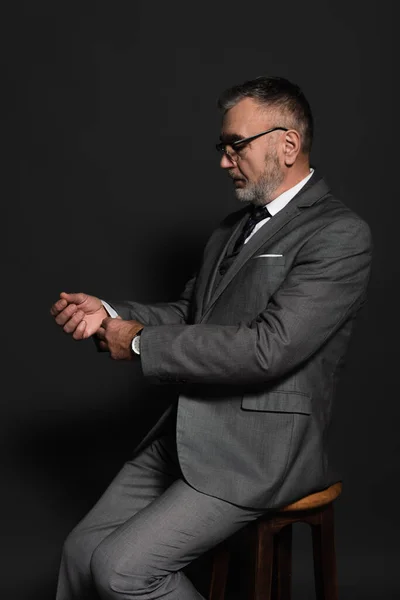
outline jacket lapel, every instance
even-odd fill
[[[248,214],[248,210],[233,228],[230,235],[226,236],[222,246],[216,243],[213,263],[206,293],[204,297],[202,320],[205,318],[212,306],[246,262],[256,254],[259,248],[265,244],[284,227],[301,213],[303,209],[311,205],[328,193],[329,189],[323,179],[315,180],[315,174],[291,201],[252,236],[248,243],[244,246],[231,266],[222,278],[218,286],[214,289],[214,284],[218,268],[233,237],[237,235],[238,231],[243,226]]]

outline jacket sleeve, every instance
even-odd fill
[[[189,318],[191,301],[197,276],[193,276],[187,283],[182,294],[177,301],[167,303],[143,304],[131,301],[107,301],[110,305],[123,319],[128,320],[136,319],[145,325],[152,325],[183,324],[187,322]]]
[[[143,374],[157,381],[178,381],[190,383],[219,383],[242,384],[266,382],[286,374],[309,358],[350,318],[354,316],[364,300],[370,271],[371,255],[371,237],[368,225],[362,219],[345,217],[332,222],[316,232],[299,251],[288,275],[263,311],[252,322],[229,326],[209,324],[179,325],[148,327],[143,330],[141,345],[141,357]]]

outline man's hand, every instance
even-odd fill
[[[100,299],[83,293],[68,293],[62,292],[58,301],[54,303],[50,310],[50,312],[58,325],[62,326],[64,331],[72,336],[76,340],[86,339],[96,333],[100,327],[103,320],[107,317],[107,313]]]
[[[134,337],[144,326],[136,320],[122,320],[121,317],[113,318],[108,317],[104,319],[99,330],[97,332],[97,336],[101,342],[99,344],[101,349],[109,351],[113,359],[118,360],[132,360],[133,356],[131,348],[131,342]]]

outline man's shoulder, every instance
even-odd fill
[[[357,226],[358,229],[370,232],[370,226],[364,217],[355,209],[341,199],[326,186],[326,193],[319,198],[312,208],[313,217],[315,218],[320,217],[322,222],[328,225],[339,222],[343,224],[352,227]]]
[[[349,244],[355,247],[366,248],[372,249],[372,234],[370,226],[364,218],[354,209],[338,198],[329,191],[326,195],[317,202],[311,209],[309,216],[314,225],[311,238],[314,238],[314,243],[322,244],[327,248],[332,244],[337,246]]]

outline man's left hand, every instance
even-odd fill
[[[137,321],[133,320],[124,320],[120,317],[113,318],[109,317],[103,320],[101,326],[96,334],[100,341],[100,349],[109,351],[113,359],[118,360],[133,360],[133,355],[131,348],[131,343],[134,336],[145,326]]]

